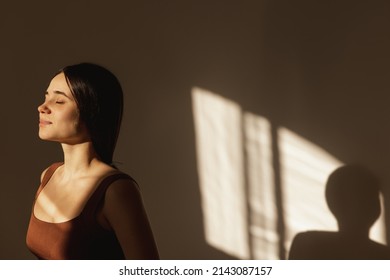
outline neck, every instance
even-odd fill
[[[98,160],[98,156],[94,150],[92,142],[89,141],[81,143],[75,144],[69,145],[71,144],[62,144],[62,148],[64,153],[64,163],[63,168],[64,172],[64,176],[71,177],[75,175],[82,174],[90,168],[92,164]]]
[[[368,239],[369,237],[369,232],[370,228],[365,227],[364,225],[362,226],[356,227],[358,226],[344,225],[339,223],[339,232],[343,235],[350,236],[354,236],[355,238],[364,239]]]

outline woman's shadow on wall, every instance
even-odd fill
[[[345,165],[335,170],[329,177],[326,186],[325,194],[327,203],[330,210],[337,220],[338,227],[338,231],[310,231],[298,233],[293,240],[289,255],[289,259],[374,259],[390,259],[390,251],[388,247],[374,241],[369,238],[369,233],[370,229],[374,223],[379,217],[381,211],[379,181],[369,170],[359,166],[349,165]]]

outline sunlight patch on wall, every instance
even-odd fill
[[[328,176],[343,163],[318,146],[310,142],[293,132],[285,128],[278,129],[278,137],[280,152],[280,162],[282,186],[284,197],[284,214],[286,226],[286,234],[285,247],[290,248],[291,242],[296,233],[308,230],[338,231],[336,219],[331,213],[327,205],[325,197],[325,189]],[[380,217],[373,226],[370,231],[370,238],[379,242],[385,244],[385,234],[384,206],[382,200],[382,212]]]
[[[271,125],[267,119],[251,113],[244,113],[244,126],[247,175],[248,197],[250,221],[249,230],[252,248],[252,257],[255,259],[278,259],[278,247],[279,237],[277,233],[277,212],[275,200],[275,192],[272,150]]]
[[[280,259],[281,247],[287,252],[296,233],[308,230],[337,230],[337,224],[326,203],[325,196],[325,188],[328,176],[343,163],[320,147],[288,129],[281,127],[273,127],[269,120],[261,116],[243,111],[239,104],[209,91],[199,88],[192,88],[192,97],[196,141],[197,163],[206,242],[220,251],[240,259]],[[382,216],[371,231],[371,238],[385,244],[384,216],[382,210]],[[284,221],[284,234],[280,235],[277,224]],[[281,192],[282,201],[277,204],[276,193],[277,187]],[[278,164],[280,178],[276,178],[275,164]],[[278,150],[279,157],[275,160],[273,151]],[[278,180],[279,186],[274,185]]]
[[[381,194],[380,198],[381,202],[381,214],[379,218],[375,223],[370,230],[370,238],[378,242],[386,245],[387,244],[386,239],[385,216],[384,212],[385,212],[384,198],[382,194]]]
[[[286,238],[285,247],[289,248],[292,240],[296,233],[310,229],[323,230],[337,230],[337,224],[335,219],[329,210],[324,196],[325,192],[325,186],[329,175],[338,167],[342,165],[340,161],[321,148],[317,146],[291,131],[285,128],[278,128],[278,136],[280,159],[281,182],[283,193],[283,199],[286,228]]]
[[[192,96],[195,121],[198,169],[206,240],[209,244],[222,251],[238,258],[245,259],[249,258],[247,211],[245,192],[245,185],[241,127],[242,115],[240,106],[233,102],[199,88],[194,88]]]

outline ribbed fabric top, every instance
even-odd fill
[[[110,184],[116,180],[126,178],[133,180],[129,175],[122,173],[115,174],[107,176],[102,180],[88,200],[80,214],[76,217],[66,222],[52,223],[40,220],[34,214],[34,210],[35,202],[39,194],[45,186],[57,168],[64,163],[55,163],[47,170],[35,196],[26,238],[26,244],[30,251],[40,259],[62,260],[67,259],[73,259],[77,260],[86,259],[124,259],[124,255],[114,232],[103,228],[96,220],[97,212],[102,205],[106,191]]]

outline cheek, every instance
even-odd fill
[[[74,109],[69,110],[63,111],[61,115],[62,115],[61,118],[63,120],[63,124],[69,125],[76,128],[79,126],[80,120],[79,114],[78,110]]]
[[[74,129],[75,132],[79,134],[88,134],[88,131],[84,123],[80,118],[80,115],[78,111],[71,113],[68,117],[68,122],[72,129]]]

